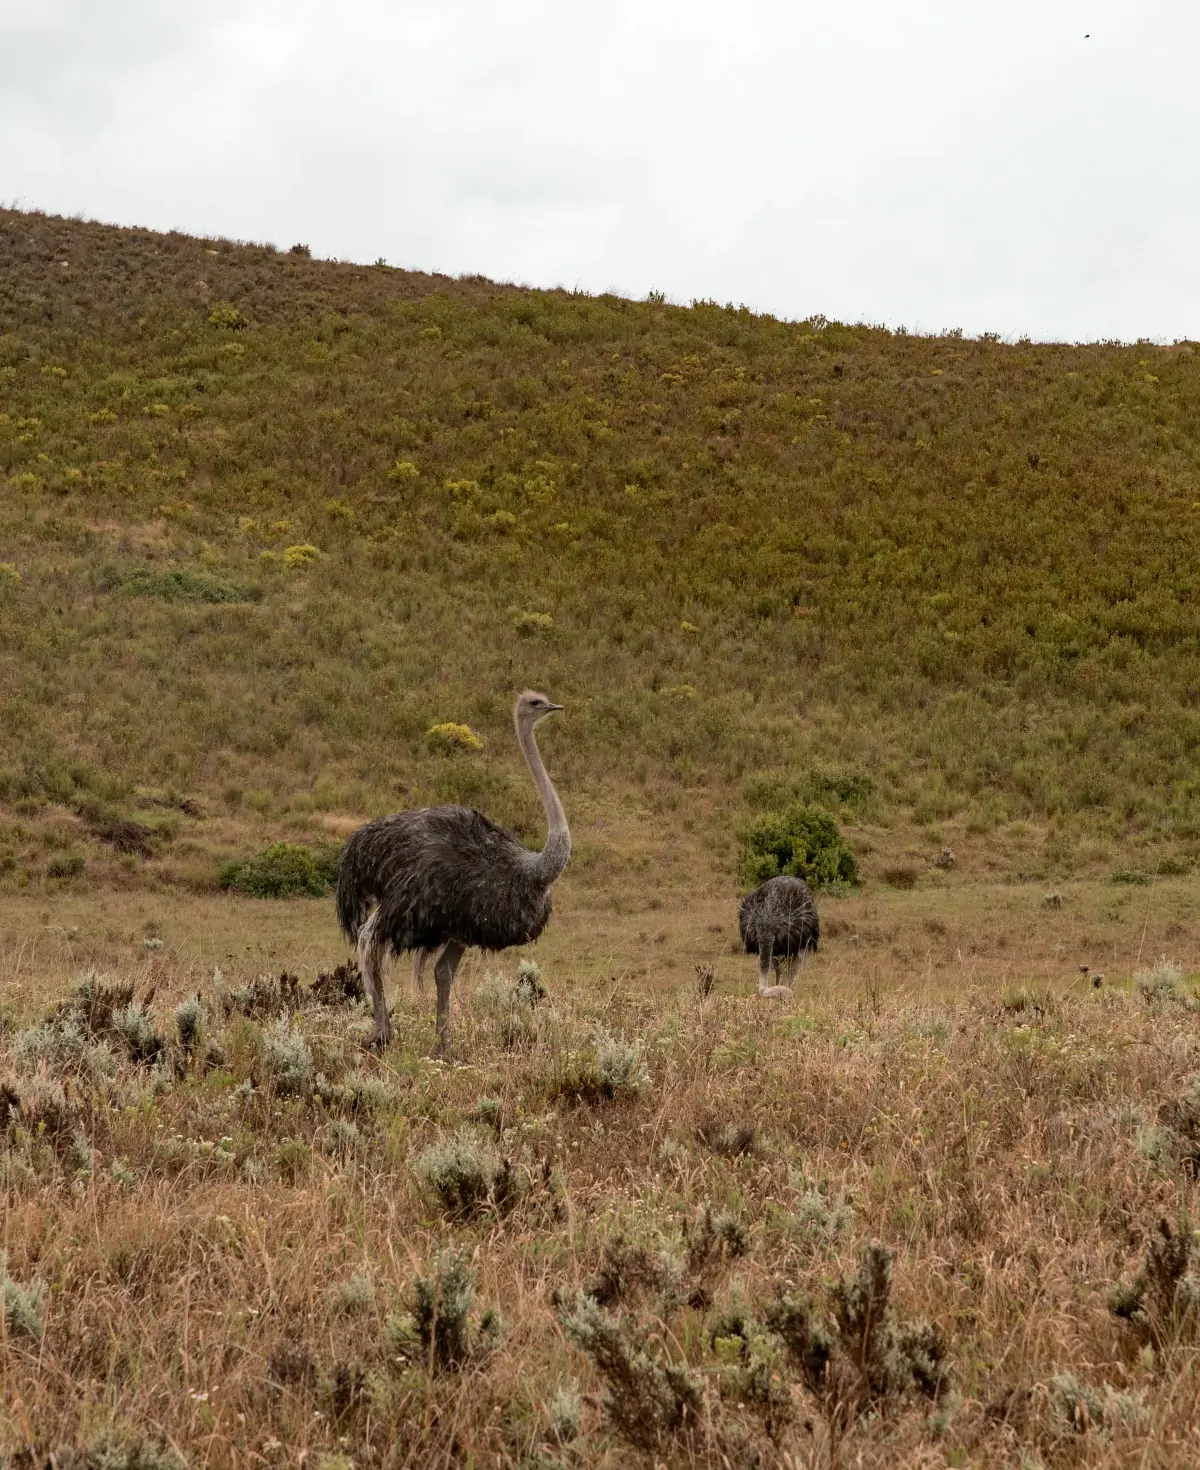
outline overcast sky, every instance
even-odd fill
[[[0,200],[59,213],[312,248],[314,254],[642,297],[653,288],[680,302],[709,297],[775,313],[1040,338],[1200,338],[1200,4],[1186,0],[742,0],[724,5],[702,0],[507,0],[0,0]]]

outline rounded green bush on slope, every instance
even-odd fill
[[[738,878],[747,886],[754,887],[771,878],[783,874],[803,878],[812,888],[859,884],[860,879],[856,860],[850,846],[841,835],[835,819],[824,809],[816,805],[794,804],[781,812],[765,815],[750,826],[742,837],[742,851],[738,866]]]
[[[336,851],[314,853],[303,845],[282,841],[272,845],[259,854],[244,861],[231,863],[222,868],[220,876],[221,887],[252,897],[275,898],[298,896],[321,897],[328,893],[336,881],[338,855]]]

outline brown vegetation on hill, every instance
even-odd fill
[[[686,309],[328,263],[271,249],[0,212],[0,454],[5,762],[0,797],[25,805],[98,796],[128,807],[136,788],[202,793],[212,807],[299,831],[323,812],[391,809],[399,799],[467,799],[530,831],[537,815],[519,779],[484,755],[427,746],[431,725],[464,720],[500,751],[513,687],[545,684],[570,707],[552,750],[568,784],[604,798],[630,788],[661,813],[686,800],[717,834],[744,810],[804,790],[858,818],[986,831],[1031,818],[1045,838],[1041,871],[1087,867],[1090,844],[1161,850],[1163,819],[1184,862],[1196,847],[1197,642],[1200,362],[1189,347],[1043,345],[914,337],[816,320],[791,324],[704,302]]]

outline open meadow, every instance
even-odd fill
[[[1193,345],[1037,345],[765,318],[710,302],[682,308],[315,261],[306,252],[0,212],[0,1465],[86,1470],[401,1467],[1183,1467],[1200,1463],[1200,870],[1200,359]],[[540,847],[543,817],[511,735],[512,695],[528,684],[563,702],[541,743],[574,836],[549,928],[534,948],[466,959],[455,983],[450,1059],[434,1060],[433,995],[415,996],[406,961],[389,972],[395,1042],[380,1054],[327,885],[340,843],[366,817],[431,801],[472,803]],[[836,818],[862,879],[818,894],[823,936],[789,1003],[762,1000],[736,930],[748,843],[761,825],[817,809]],[[260,897],[285,865],[311,897]]]

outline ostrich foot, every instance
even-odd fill
[[[786,985],[780,984],[771,986],[759,986],[758,992],[761,997],[769,999],[790,1000],[793,995],[792,988]]]
[[[382,1052],[392,1041],[394,1037],[394,1032],[389,1020],[385,1020],[382,1028],[377,1024],[373,1029],[367,1045],[368,1049]]]

